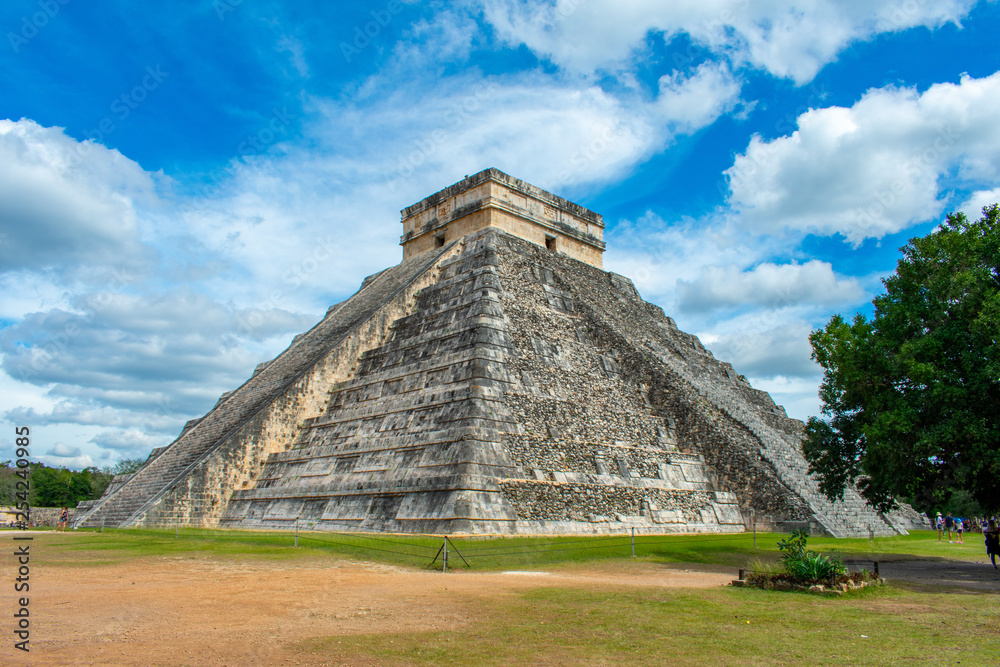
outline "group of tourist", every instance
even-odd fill
[[[1000,553],[1000,527],[996,515],[990,518],[982,517],[974,517],[970,519],[954,516],[949,511],[945,517],[938,511],[935,524],[938,534],[939,541],[943,541],[944,534],[947,533],[949,543],[964,544],[964,533],[969,532],[978,532],[984,535],[986,549],[993,565],[997,570],[996,558]]]

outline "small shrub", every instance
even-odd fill
[[[783,552],[782,563],[784,571],[795,580],[803,583],[825,581],[830,581],[847,574],[847,569],[842,560],[825,556],[816,552],[806,550],[808,535],[807,530],[794,530],[789,537],[778,542],[779,550]]]
[[[766,590],[788,591],[793,590],[805,591],[815,584],[834,587],[836,591],[844,592],[879,583],[879,578],[869,571],[849,572],[841,559],[824,555],[807,549],[808,532],[796,529],[789,537],[779,541],[778,546],[782,554],[780,563],[767,562],[755,557],[749,565],[750,571],[744,574],[745,585]]]
[[[829,580],[847,573],[846,567],[842,561],[819,554],[815,552],[807,551],[802,556],[792,559],[785,559],[784,564],[786,572],[797,579],[811,581]]]

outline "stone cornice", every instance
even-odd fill
[[[491,180],[526,196],[543,202],[603,229],[604,225],[602,216],[597,213],[524,181],[513,177],[495,168],[489,168],[464,179],[406,208],[401,211],[401,220],[405,220],[464,192]]]

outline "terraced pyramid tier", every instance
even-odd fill
[[[858,503],[829,504],[798,474],[805,466],[795,444],[803,427],[705,351],[695,339],[678,331],[659,309],[643,302],[628,281],[493,229],[465,237],[460,254],[441,260],[437,280],[418,294],[412,313],[394,323],[387,341],[363,354],[355,377],[334,387],[325,413],[308,422],[289,451],[272,455],[254,488],[235,492],[221,523],[240,527],[286,527],[298,519],[319,527],[425,532],[540,533],[604,532],[634,525],[648,531],[742,531],[751,507],[764,523],[810,522],[833,534],[892,533],[894,527]],[[730,402],[707,399],[707,386]],[[694,382],[683,377],[686,371],[705,376]]]
[[[906,528],[905,518],[875,514],[851,491],[843,502],[831,503],[820,494],[798,449],[804,427],[673,323],[658,307],[643,302],[629,280],[488,226],[377,275],[253,378],[284,368],[269,381],[266,396],[252,378],[91,511],[86,522],[125,525],[184,523],[252,528],[286,528],[298,521],[317,528],[434,533],[601,533],[636,527],[646,532],[732,532],[745,530],[752,514],[760,527],[805,526],[834,535],[891,534]],[[231,401],[243,407],[243,419],[222,419]],[[190,438],[207,424],[216,424],[214,437]],[[255,404],[244,395],[263,396]]]

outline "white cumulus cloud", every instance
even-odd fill
[[[812,260],[803,264],[785,264],[763,263],[746,272],[736,265],[703,267],[700,276],[691,281],[678,280],[678,306],[682,311],[696,312],[714,309],[746,306],[780,308],[805,303],[831,306],[861,300],[866,293],[856,278],[838,278],[828,262]]]
[[[64,457],[73,457],[78,456],[82,453],[79,447],[71,447],[62,443],[57,443],[48,450],[47,454],[51,456]]]
[[[386,184],[390,194],[416,199],[491,165],[543,187],[558,191],[619,178],[648,156],[673,142],[676,135],[696,132],[739,104],[740,86],[726,65],[706,63],[690,72],[661,78],[657,94],[651,97],[632,91],[612,93],[579,79],[563,80],[531,73],[507,77],[483,77],[471,72],[430,81],[419,79],[411,87],[397,84],[372,99],[361,97],[348,101],[314,100],[318,118],[307,130],[323,148],[323,155],[290,153],[288,161],[333,173],[343,182],[376,184],[384,194]],[[356,129],[349,134],[342,130],[345,125]]]
[[[982,215],[983,208],[991,205],[1000,203],[1000,187],[990,189],[975,191],[969,198],[959,209],[965,214],[969,220],[978,220]]]
[[[710,342],[705,344],[717,358],[731,363],[737,371],[750,377],[762,378],[787,377],[817,377],[820,369],[811,359],[811,347],[808,337],[812,329],[808,323],[794,317],[787,319],[770,317],[766,314],[754,314],[749,316],[728,321],[718,327]]]
[[[728,56],[736,63],[745,63],[804,84],[852,42],[870,39],[876,35],[922,26],[934,28],[949,22],[958,22],[974,4],[974,0],[946,0],[938,2],[887,0],[856,1],[818,0],[779,1],[717,0],[666,2],[659,0],[635,0],[627,3],[610,0],[557,0],[553,2],[526,2],[519,0],[493,0],[481,3],[483,13],[502,38],[512,44],[522,44],[567,69],[586,72],[621,67],[630,56],[646,49],[646,38],[653,33],[667,42],[679,34],[688,34],[695,43]]]
[[[69,446],[61,442],[57,442],[43,455],[37,457],[38,460],[47,465],[55,467],[64,467],[74,469],[80,469],[93,466],[94,462],[90,455],[83,453],[80,447]]]
[[[147,454],[153,448],[165,444],[163,438],[137,429],[128,429],[113,431],[103,431],[94,436],[90,441],[103,449],[115,450],[119,455],[136,456]]]
[[[5,269],[71,268],[83,263],[115,264],[139,262],[145,253],[139,242],[139,218],[136,207],[156,200],[154,178],[137,164],[113,150],[90,141],[79,142],[65,135],[60,128],[45,128],[30,120],[0,120],[0,265]]]
[[[996,121],[996,110],[1000,104],[1000,73],[977,80],[965,75],[958,84],[938,83],[921,93],[909,88],[872,89],[850,108],[834,107],[811,110],[799,116],[797,131],[769,142],[755,135],[745,152],[737,156],[728,172],[731,191],[729,202],[742,219],[744,225],[761,232],[777,234],[790,231],[823,235],[842,234],[855,245],[867,238],[879,238],[941,215],[949,204],[941,179],[951,173],[967,184],[1000,179],[1000,125]]]

